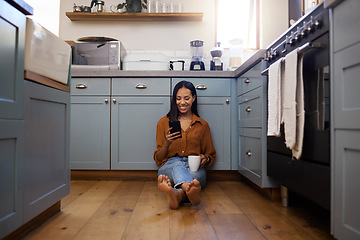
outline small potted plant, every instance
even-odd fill
[[[142,11],[142,9],[147,9],[147,0],[125,0],[125,2],[123,3],[118,4],[117,9],[124,9],[123,13],[137,13]]]

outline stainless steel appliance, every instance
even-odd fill
[[[107,38],[94,38],[93,40],[81,41],[75,42],[72,48],[73,52],[72,61],[73,67],[80,66],[89,66],[109,69],[120,70],[122,69],[122,62],[126,53],[126,52],[121,42],[112,40],[107,41]]]
[[[269,66],[292,51],[297,48],[304,54],[303,65],[305,116],[304,136],[303,143],[303,154],[299,160],[293,159],[291,152],[285,145],[284,134],[282,130],[281,137],[267,137],[267,144],[268,152],[267,157],[268,167],[267,171],[268,175],[281,182],[285,193],[289,189],[311,200],[326,209],[330,209],[330,95],[329,44],[329,14],[328,10],[324,8],[324,4],[320,4],[312,11],[300,19],[271,45],[267,48],[267,52],[265,58]],[[267,74],[267,69],[262,74]]]

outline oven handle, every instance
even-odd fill
[[[306,43],[300,47],[298,49],[298,53],[301,54],[302,54],[311,49],[316,48],[323,48],[324,46],[324,44],[319,42],[311,43],[312,42],[308,42]],[[264,76],[268,76],[269,67],[267,68],[261,72],[261,75]]]

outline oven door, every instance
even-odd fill
[[[311,48],[304,52],[303,69],[304,91],[305,116],[305,120],[303,144],[303,152],[300,160],[309,161],[327,165],[330,165],[330,81],[329,58],[329,35],[328,33],[321,36],[312,42],[315,45],[322,46],[319,48]],[[290,150],[285,146],[284,132],[282,128],[281,137],[268,137],[268,151],[290,156],[292,155]]]

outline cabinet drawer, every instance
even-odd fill
[[[238,95],[241,95],[259,87],[262,86],[263,82],[263,78],[261,77],[239,77],[238,80]]]
[[[110,95],[110,78],[72,78],[71,81],[71,95]]]
[[[179,82],[184,80],[187,81],[192,82],[195,87],[197,91],[197,94],[199,97],[204,96],[230,96],[230,86],[231,84],[230,79],[226,78],[215,78],[217,79],[209,78],[174,78],[172,82],[172,89],[174,89],[175,85]]]
[[[246,169],[260,176],[261,176],[262,162],[262,158],[261,129],[239,129],[239,151],[240,163],[241,167]]]
[[[114,78],[112,82],[112,95],[125,95],[138,96],[151,95],[170,96],[170,78]]]
[[[262,95],[261,97],[262,88],[258,88],[248,93],[238,97],[239,107],[239,114],[238,118],[239,122],[239,127],[261,127],[262,125],[263,108],[262,103]]]

